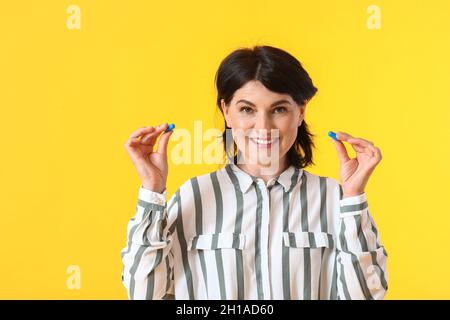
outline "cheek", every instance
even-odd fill
[[[252,122],[250,119],[246,119],[246,117],[234,116],[232,116],[228,119],[230,119],[230,123],[233,129],[247,129],[252,127]]]
[[[241,144],[241,145],[246,142],[245,138],[244,133],[251,129],[253,125],[250,120],[243,119],[239,117],[232,117],[230,123],[231,126],[233,130],[233,137],[235,141],[238,145]]]
[[[244,133],[235,129],[242,129],[234,127],[233,130],[233,139],[237,145],[239,149],[246,147],[247,140]]]
[[[292,123],[290,123],[283,127],[280,127],[280,135],[282,138],[282,148],[287,149],[288,149],[292,146],[296,139],[297,135],[298,128],[296,125],[292,125]]]

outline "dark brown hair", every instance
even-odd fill
[[[221,99],[223,99],[226,105],[229,105],[235,92],[249,81],[254,80],[260,81],[267,89],[277,93],[290,95],[297,104],[302,106],[314,96],[317,90],[308,74],[297,59],[285,51],[271,46],[256,46],[252,48],[241,48],[234,51],[222,61],[215,76],[215,81],[218,94],[217,99],[217,105],[221,112]],[[287,154],[288,165],[293,165],[298,168],[304,168],[314,163],[312,152],[314,145],[311,134],[304,119],[298,129],[296,140]],[[225,122],[225,129],[222,136],[226,155],[236,163],[240,156],[240,151],[236,154],[237,148],[230,134],[227,138],[227,129],[230,129]],[[234,150],[233,155],[229,150]]]

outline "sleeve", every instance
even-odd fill
[[[176,194],[171,198],[168,204],[166,204],[166,190],[161,194],[146,189],[141,185],[139,191],[135,216],[129,221],[127,229],[127,246],[122,250],[121,255],[123,265],[122,276],[122,282],[126,289],[130,300],[170,299],[174,294],[173,270],[172,236],[175,226],[177,205]]]
[[[381,244],[377,228],[368,208],[368,204],[365,193],[352,197],[342,198],[342,189],[341,187],[339,222],[339,235],[337,243],[337,252],[336,256],[337,264],[337,285],[338,299],[383,299],[387,290],[387,254],[384,248]]]

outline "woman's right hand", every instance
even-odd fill
[[[168,124],[167,123],[154,127],[151,126],[140,128],[131,134],[125,144],[125,148],[129,155],[137,171],[142,183],[142,187],[158,193],[161,193],[165,190],[168,173],[167,148],[168,142],[173,130],[166,133],[163,132],[168,128]],[[162,135],[159,141],[157,151],[153,150],[157,139],[162,133]]]

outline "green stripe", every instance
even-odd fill
[[[374,222],[370,214],[369,209],[368,211],[368,215],[370,219],[372,231],[375,233],[377,248],[377,249],[381,247],[382,247],[378,241],[378,232],[374,224]],[[388,256],[386,251],[385,250],[384,246],[383,249],[383,253],[386,257]]]
[[[303,173],[301,186],[300,187],[300,194],[301,214],[301,219],[302,231],[306,232],[309,231],[308,220],[308,214],[307,209],[308,211],[307,200],[307,177],[305,173]]]
[[[300,188],[300,193],[301,215],[302,231],[307,232],[309,231],[308,220],[308,214],[307,191],[307,177],[304,171],[302,177],[302,182]],[[311,299],[311,257],[310,248],[303,248],[304,260],[304,284],[303,297],[306,301]],[[311,242],[311,237],[309,237],[309,238]]]
[[[340,262],[339,260],[340,272],[340,281],[342,285],[344,292],[344,294],[349,301],[350,297],[345,279],[345,277],[343,267],[341,261]],[[345,246],[345,250],[347,250],[347,247],[345,237],[343,238],[341,232],[340,234],[341,246]],[[337,246],[336,247],[335,267],[335,271],[337,271],[336,261],[339,259],[340,260],[339,253]],[[339,183],[339,199],[342,200],[343,198],[343,190],[341,185]],[[340,299],[339,293],[338,293],[336,298]],[[336,280],[337,278],[337,273],[336,275]],[[337,283],[336,281],[336,285],[337,287]],[[341,223],[343,223],[342,220]],[[342,224],[341,227],[342,229]]]
[[[160,265],[161,261],[162,261],[163,249],[158,249],[157,252],[154,263],[153,268],[152,268],[150,273],[148,276],[147,285],[146,300],[151,300],[153,297],[154,293],[155,271],[156,267]]]
[[[359,261],[355,255],[351,254],[351,258],[353,266],[359,282],[363,291],[365,298],[369,300],[373,300],[373,298],[367,285],[362,268],[361,267]]]
[[[304,295],[303,299],[306,300],[311,300],[311,257],[310,248],[304,248]]]
[[[327,207],[326,202],[327,198],[326,187],[327,189],[326,178],[324,177],[320,177],[320,215],[321,231],[327,233],[328,233],[327,218]]]
[[[334,263],[332,277],[332,282],[330,296],[330,300],[336,300],[338,299],[337,280],[337,252],[339,251],[335,250],[336,258],[334,259]]]
[[[328,241],[329,247],[329,248],[333,248],[335,247],[334,242],[333,235],[331,234],[327,234]]]
[[[360,244],[362,249],[362,251],[366,252],[369,251],[367,241],[364,235],[362,228],[361,220],[361,216],[359,215],[355,215],[354,218],[357,229],[357,235],[359,239]]]
[[[136,254],[135,254],[133,263],[131,268],[130,269],[130,278],[129,291],[130,299],[132,300],[134,299],[135,279],[135,274],[137,269],[143,253],[148,246],[140,246]],[[147,215],[151,215],[152,211],[152,207],[150,206],[145,206],[144,209],[141,222],[138,223],[130,230],[128,246],[129,246],[127,253],[130,252],[132,244],[132,240],[134,236],[135,231],[141,223],[147,219]],[[151,223],[151,220],[148,222]]]
[[[288,233],[289,237],[289,246],[292,247],[296,248],[297,246],[295,235],[294,233]]]
[[[289,193],[291,192],[297,183],[298,182],[298,178],[300,170],[297,167],[296,169],[295,167],[294,172],[291,178],[291,184],[289,189],[288,192]]]
[[[230,166],[231,165],[227,165],[226,170],[234,186],[237,205],[236,212],[235,228],[234,231],[236,234],[240,234],[242,228],[243,210],[244,206],[243,201],[243,197],[242,193],[240,189],[238,180]],[[237,290],[238,288],[237,299],[240,300],[244,300],[244,280],[243,261],[242,250],[236,250],[236,258]],[[235,247],[235,243],[233,241],[233,247]]]
[[[163,241],[162,237],[164,237],[162,233],[167,223],[166,219],[162,217],[164,213],[162,212],[153,212],[153,210],[150,214],[149,218],[149,222],[143,233],[142,237],[143,237],[142,241],[144,245],[152,246],[151,245],[153,244],[149,241],[149,237],[147,237],[148,230],[156,223],[156,226],[153,227],[156,228],[158,241]],[[159,219],[155,220],[158,216],[159,213]]]
[[[144,231],[142,235],[142,241],[144,245],[149,246],[151,245],[149,240],[147,236],[146,236],[148,232],[148,230],[151,226],[151,222],[149,223],[148,224],[144,230]]]
[[[176,199],[174,196],[170,201],[169,199],[168,210],[166,211],[170,212],[171,212],[171,211],[173,207],[177,202],[176,203]]]
[[[384,289],[387,290],[388,286],[386,278],[384,271],[379,265],[376,258],[376,252],[371,252],[373,265],[374,263],[379,269],[381,274],[380,275],[380,280]],[[370,213],[368,209],[367,214],[368,218],[371,225],[371,229],[372,231],[375,235],[377,249],[381,247],[381,246],[378,241],[378,232],[374,224],[374,222]],[[383,246],[383,253],[387,258],[387,254]]]
[[[130,297],[131,300],[134,300],[135,280],[135,274],[139,265],[139,263],[145,250],[149,247],[147,246],[140,246],[134,258],[133,264],[130,270],[131,277],[130,278],[130,283],[129,287]]]
[[[286,301],[291,299],[290,290],[291,292],[290,283],[290,264],[289,247],[285,246],[282,246],[282,270],[283,292],[283,297]],[[289,203],[289,192],[283,192],[283,231],[288,233],[288,225]]]
[[[342,213],[360,211],[365,209],[369,206],[368,205],[367,201],[364,201],[363,203],[352,205],[341,206],[340,208],[340,212]]]
[[[360,284],[361,288],[366,299],[373,299],[368,288],[361,268],[356,256],[352,253],[348,251],[348,248],[345,236],[345,232],[346,228],[345,225],[344,218],[341,218],[341,224],[340,235],[341,243],[343,251],[344,251],[351,255],[352,264],[356,275]]]
[[[172,224],[169,228],[169,234],[173,234],[173,233],[175,230],[177,225],[175,224],[177,223],[172,223]]]
[[[170,251],[169,254],[165,256],[166,272],[166,294],[170,288],[170,275],[171,271],[169,257]]]
[[[129,233],[128,236],[127,250],[121,253],[121,258],[123,259],[124,256],[129,253],[131,249],[131,245],[132,241],[131,241],[134,235],[135,231],[139,225],[139,223],[137,223],[131,228]],[[133,217],[131,220],[135,220]]]
[[[290,251],[289,247],[282,245],[282,266],[283,296],[284,300],[291,300],[290,265]],[[296,167],[293,174],[291,178],[291,184],[289,189],[287,192],[283,191],[283,232],[289,232],[289,221],[290,195],[292,191],[297,183],[300,170]]]
[[[223,216],[223,203],[222,196],[219,183],[217,176],[217,172],[212,172],[210,176],[212,182],[216,203],[216,221],[215,232],[218,233],[222,232]],[[221,298],[222,300],[226,299],[226,294],[224,274],[222,252],[222,250],[216,250],[215,252],[216,264],[218,275],[220,291]],[[212,246],[217,248],[218,241],[218,237],[213,237],[213,241]]]
[[[343,289],[346,300],[351,300],[351,297],[349,292],[347,286],[345,278],[344,268],[342,263],[343,262],[339,261],[340,267],[340,279]]]
[[[309,243],[309,247],[312,248],[317,248],[317,245],[315,240],[314,233],[312,232],[308,232]]]
[[[203,224],[202,203],[201,195],[198,182],[198,180],[195,176],[191,181],[191,185],[193,190],[194,197],[195,211],[196,234],[199,235],[203,233],[202,224]],[[198,250],[202,272],[203,278],[207,294],[209,297],[208,289],[207,272],[206,263],[203,250]],[[199,237],[195,237],[191,246],[195,247]]]
[[[261,192],[257,184],[255,184],[255,190],[257,197],[256,217],[255,232],[255,269],[256,273],[257,289],[258,299],[262,300],[264,297],[262,279],[262,273],[261,250],[261,234],[262,212],[262,197]]]
[[[372,251],[371,254],[372,259],[372,263],[377,266],[378,270],[380,270],[380,274],[379,275],[380,281],[384,290],[387,290],[388,288],[388,287],[384,271],[379,265],[376,258],[377,254],[377,253]]]
[[[345,236],[345,227],[343,219],[341,217],[340,222],[341,226],[339,236],[340,241],[342,250],[348,252],[347,244]],[[340,192],[340,200],[342,200],[343,194],[342,186],[340,185],[339,184]]]
[[[348,248],[347,243],[345,236],[345,230],[346,230],[344,222],[342,218],[340,222],[341,225],[339,237],[340,239],[342,250],[342,251],[347,252],[348,252]]]
[[[168,221],[168,217],[164,215],[164,211],[163,213],[162,211],[160,221],[159,220],[159,225],[160,229],[158,229],[159,231],[159,236],[162,241],[163,239],[164,233],[166,229]]]
[[[321,283],[322,267],[323,257],[325,249],[325,247],[322,247],[321,250],[321,256],[320,269],[319,273],[318,288],[318,295],[317,297],[320,301],[321,295]]]
[[[329,240],[331,236],[328,234],[327,211],[327,181],[326,177],[319,177],[320,195],[320,218],[321,230],[322,232],[327,233],[329,245],[330,248],[332,248],[331,244]],[[321,251],[320,274],[319,272],[319,282],[318,286],[319,286],[318,298],[320,299],[320,293],[322,277],[322,269],[323,257],[325,249],[326,248],[322,248]]]
[[[176,226],[178,237],[182,258],[183,267],[186,281],[189,298],[191,300],[195,300],[193,285],[192,275],[191,270],[189,264],[187,253],[187,247],[186,240],[183,228],[182,212],[181,203],[181,199],[180,190],[177,190],[176,194],[178,203],[178,210],[177,217]]]
[[[136,223],[130,230],[128,236],[127,251],[121,253],[122,260],[124,256],[129,253],[131,249],[132,239],[134,236],[135,231],[138,227],[140,223]],[[140,205],[140,206],[144,208],[143,216],[141,221],[143,221],[146,217],[147,214],[150,214],[151,210],[151,208],[146,206]],[[137,215],[137,213],[139,208],[137,205],[135,211]],[[135,215],[131,220],[131,221],[135,221],[136,217]],[[138,203],[139,205],[139,200]]]
[[[346,282],[345,277],[343,265],[339,256],[338,251],[336,251],[336,259],[339,259],[340,271],[340,280],[343,288],[344,294],[347,300],[351,300],[350,294],[349,294]],[[347,245],[344,233],[345,233],[345,228],[343,220],[341,219],[340,224],[341,222],[340,237],[342,249],[345,251],[348,251]],[[341,185],[339,185],[340,196],[340,200],[344,199],[343,198],[343,190]]]
[[[381,247],[378,241],[378,232],[375,226],[369,210],[367,211],[369,219],[371,226],[371,228],[375,235],[376,240],[377,248]]]
[[[320,193],[320,217],[321,231],[328,234],[327,212],[327,204],[326,206],[327,195],[326,190],[327,192],[327,183],[326,177],[319,177]],[[319,278],[319,288],[318,297],[320,300],[320,293],[322,277],[322,265],[325,248],[321,248],[321,258]],[[332,248],[332,243],[329,242],[330,236],[331,235],[327,234],[328,237],[329,247]]]

